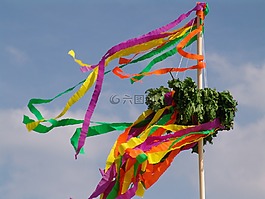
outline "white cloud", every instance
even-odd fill
[[[240,80],[239,80],[237,85],[236,85],[232,88],[234,93],[238,96],[240,97],[241,101],[242,104],[259,109],[261,109],[265,110],[264,101],[265,95],[265,91],[262,87],[265,83],[265,78],[264,80],[265,72],[265,64],[261,65],[261,67],[256,66],[252,64],[246,64],[242,69],[241,73],[239,74],[244,81]]]
[[[250,62],[240,65],[235,65],[228,59],[217,54],[208,54],[207,58],[209,67],[208,69],[214,74],[214,80],[231,92],[239,104],[239,113],[235,116],[240,116],[244,121],[239,121],[235,125],[234,131],[228,132],[221,132],[218,138],[214,140],[214,145],[206,148],[206,161],[208,193],[210,198],[240,198],[256,198],[260,199],[265,197],[265,192],[264,188],[265,180],[265,152],[264,147],[265,136],[264,132],[265,114],[265,107],[263,104],[265,96],[265,90],[261,88],[265,83],[264,74],[265,76],[265,63],[254,64]],[[250,108],[246,115],[240,109],[245,109]],[[259,116],[256,115],[259,110]]]
[[[0,184],[0,192],[1,196],[7,199],[24,199],[37,198],[41,199],[56,198],[68,198],[72,197],[76,199],[81,198],[87,198],[94,189],[100,178],[98,168],[104,167],[104,163],[107,155],[112,145],[115,134],[107,135],[103,137],[98,137],[87,140],[86,154],[79,156],[78,160],[74,160],[74,151],[69,141],[74,129],[72,128],[63,128],[55,129],[48,134],[43,135],[32,132],[28,133],[22,122],[22,116],[27,110],[2,110],[0,113],[1,128],[0,161],[0,171],[1,175]]]
[[[209,65],[209,70],[214,73],[215,81],[217,81],[221,84],[226,85],[236,99],[238,99],[240,105],[246,106],[260,110],[265,111],[264,101],[265,95],[265,89],[262,88],[263,85],[265,85],[265,62],[257,64],[251,62],[240,65],[235,65],[230,61],[223,57],[217,54],[208,54],[207,58]]]
[[[207,159],[207,182],[209,189],[209,193],[213,195],[210,198],[231,198],[252,198],[261,199],[265,197],[265,192],[264,188],[265,180],[265,154],[264,145],[265,137],[264,130],[265,117],[264,117],[252,124],[249,124],[244,127],[238,126],[236,123],[234,131],[228,132],[220,132],[218,138],[214,140],[214,145],[207,147],[206,153]]]
[[[11,60],[17,63],[18,64],[23,64],[29,60],[29,58],[26,53],[22,50],[16,47],[12,46],[8,46],[6,47],[6,51],[10,56]]]
[[[75,128],[61,128],[55,129],[48,134],[44,135],[33,133],[28,133],[22,123],[22,115],[28,111],[21,109],[15,109],[13,110],[3,110],[0,112],[1,132],[2,137],[0,147],[0,170],[1,174],[0,187],[0,194],[7,199],[23,199],[38,198],[42,199],[55,198],[71,198],[78,199],[87,198],[94,189],[100,178],[98,168],[103,168],[108,153],[118,134],[114,132],[108,135],[87,139],[85,150],[87,154],[79,156],[78,160],[74,160],[74,152],[69,142],[69,140]],[[237,124],[232,132],[220,132],[219,136],[214,141],[214,145],[206,147],[205,160],[206,188],[207,197],[217,199],[226,198],[245,199],[250,198],[261,199],[265,197],[265,192],[263,187],[265,182],[265,153],[263,149],[263,144],[265,140],[265,136],[263,133],[263,125],[265,122],[265,116],[250,124],[246,123],[243,128]],[[163,197],[168,198],[177,191],[179,196],[193,198],[198,196],[198,190],[197,155],[192,154],[188,151],[178,155],[170,168],[153,187],[146,192],[145,198],[159,198]],[[141,112],[133,106],[127,106],[127,117],[134,120]],[[110,113],[95,112],[95,120],[108,121]],[[83,111],[68,112],[68,117],[83,118]],[[54,116],[51,111],[42,108],[46,116]],[[123,119],[118,112],[115,118],[120,121]],[[56,113],[60,111],[53,111]]]

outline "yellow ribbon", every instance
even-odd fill
[[[67,102],[64,108],[61,113],[54,118],[50,119],[57,119],[61,117],[69,110],[71,106],[81,99],[85,94],[91,87],[95,82],[98,74],[98,67],[96,67],[88,76],[84,83],[81,86],[77,92],[73,94]],[[41,120],[32,122],[27,124],[26,126],[29,132],[35,128],[42,122],[48,121],[47,119],[43,119]]]

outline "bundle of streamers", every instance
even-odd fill
[[[208,12],[208,8],[206,3],[197,3],[194,8],[168,24],[143,35],[120,43],[112,47],[102,57],[98,64],[93,65],[85,64],[81,60],[77,59],[73,50],[68,52],[80,66],[82,72],[89,72],[88,77],[84,80],[54,97],[50,99],[31,99],[28,104],[29,110],[35,115],[36,119],[25,116],[23,122],[29,131],[32,130],[39,133],[46,133],[57,127],[79,124],[83,126],[78,127],[71,140],[76,152],[76,157],[82,151],[87,137],[106,133],[117,130],[125,131],[119,136],[110,153],[104,170],[102,170],[102,178],[95,191],[89,198],[94,198],[101,194],[101,198],[130,198],[136,195],[143,196],[144,190],[153,185],[170,165],[174,158],[180,151],[188,149],[192,147],[201,139],[215,132],[216,129],[221,127],[219,119],[206,123],[193,126],[183,126],[175,124],[178,113],[174,107],[174,103],[170,103],[165,107],[155,112],[151,110],[146,111],[133,123],[111,123],[97,122],[92,125],[91,118],[96,106],[102,87],[104,76],[110,72],[123,79],[128,78],[133,82],[139,81],[145,76],[165,74],[171,72],[181,72],[194,69],[201,69],[205,67],[204,59],[203,55],[194,54],[183,50],[197,39],[197,34],[203,32],[203,20]],[[45,119],[35,105],[49,103],[63,95],[72,91],[79,86],[79,88],[70,98],[63,109],[55,118]],[[95,83],[95,87],[90,102],[83,120],[68,118],[62,118],[72,105],[79,101]],[[184,68],[171,67],[152,70],[154,65],[178,53],[185,58],[197,61],[195,65]],[[148,59],[152,59],[146,67],[138,73],[132,74],[128,74],[123,71],[124,67],[141,62]],[[112,60],[119,59],[119,65],[108,71],[105,69]],[[190,16],[194,12],[196,13],[195,17],[188,21],[183,27],[177,28],[179,24]]]
[[[175,124],[178,113],[176,110],[172,96],[172,92],[167,93],[165,101],[170,102],[166,107],[162,108],[155,112],[150,109],[142,113],[136,121],[131,125],[119,136],[110,153],[106,162],[105,170],[101,172],[102,174],[102,178],[95,190],[89,198],[90,199],[101,195],[101,198],[109,198],[114,199],[131,198],[136,195],[143,197],[144,191],[153,185],[166,170],[170,165],[176,155],[182,151],[190,149],[196,145],[198,141],[214,133],[218,129],[223,128],[219,119],[213,119],[215,120],[203,124],[187,126],[188,125],[179,125]]]

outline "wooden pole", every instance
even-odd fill
[[[198,143],[198,150],[199,172],[199,183],[200,199],[205,199],[205,184],[204,169],[203,144],[203,139],[201,139]],[[202,37],[202,30],[197,36],[197,54],[201,55],[203,54]],[[197,81],[198,89],[202,89],[202,70],[204,69],[198,69],[197,72]],[[199,16],[197,16],[197,27],[199,27],[202,22]]]

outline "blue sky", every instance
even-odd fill
[[[88,74],[83,74],[67,53],[70,49],[74,49],[78,57],[88,63],[95,64],[109,48],[122,41],[138,36],[172,21],[181,14],[194,7],[196,1],[179,1],[167,0],[159,1],[147,0],[143,1],[105,0],[59,0],[55,1],[11,0],[0,0],[0,62],[1,66],[0,81],[0,196],[6,199],[66,199],[72,197],[76,199],[87,198],[94,189],[100,178],[98,168],[103,168],[106,157],[119,132],[86,140],[86,154],[74,161],[74,152],[68,141],[75,129],[71,128],[57,129],[46,135],[28,133],[22,122],[23,114],[29,114],[26,106],[30,98],[50,98],[85,78]],[[220,133],[213,146],[206,146],[205,159],[206,198],[265,199],[265,135],[263,126],[265,122],[264,90],[265,80],[265,50],[264,1],[218,1],[209,0],[210,12],[205,21],[205,33],[204,37],[207,67],[208,86],[220,90],[229,90],[239,103],[234,130]],[[93,118],[97,121],[133,121],[147,106],[136,104],[122,104],[114,105],[109,102],[111,96],[116,95],[121,98],[127,94],[131,96],[143,94],[146,89],[166,84],[170,76],[147,77],[140,83],[131,85],[128,80],[121,80],[113,75],[106,75],[101,96]],[[198,188],[197,155],[185,152],[178,156],[170,168],[153,187],[146,191],[144,199],[169,198],[199,198]],[[54,116],[61,110],[69,95],[41,108],[47,117]],[[89,94],[71,109],[67,116],[82,119],[90,98]],[[176,66],[180,63],[178,58],[162,63],[167,66]],[[184,74],[179,74],[180,79],[186,76],[194,76],[195,70]],[[138,66],[144,67],[144,62]]]

